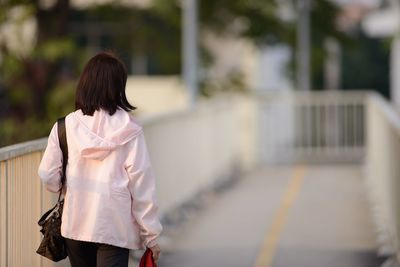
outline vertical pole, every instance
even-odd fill
[[[325,52],[327,53],[327,57],[324,63],[324,89],[335,90],[339,89],[341,81],[340,82],[341,74],[341,48],[338,41],[332,37],[328,37],[324,42]]]
[[[391,44],[390,63],[390,98],[395,107],[398,109],[400,108],[400,79],[398,74],[400,70],[400,25],[397,25],[396,29],[393,34],[393,39]],[[392,0],[390,9],[397,10],[393,16],[400,18],[400,2]]]
[[[198,88],[198,58],[197,37],[198,33],[197,24],[197,0],[183,0],[183,18],[182,22],[183,34],[182,42],[183,52],[183,75],[184,83],[186,88],[189,92],[189,102],[190,106],[195,105]]]
[[[303,90],[310,90],[310,0],[297,0],[298,17],[297,28],[297,79],[298,89]]]

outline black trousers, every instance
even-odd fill
[[[129,259],[129,251],[127,248],[123,248],[110,245],[90,242],[80,241],[65,238],[68,255],[70,263],[72,267],[127,267]]]

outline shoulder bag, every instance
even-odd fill
[[[36,252],[41,255],[55,262],[65,259],[67,256],[67,252],[64,238],[61,234],[61,228],[62,214],[64,201],[61,197],[66,178],[66,167],[68,160],[68,149],[66,137],[65,120],[65,116],[57,121],[57,127],[59,140],[59,144],[62,151],[63,156],[62,167],[63,170],[61,180],[61,186],[59,193],[57,204],[51,209],[46,212],[40,219],[38,223],[41,228],[40,232],[43,234],[43,238],[41,242],[39,247]]]

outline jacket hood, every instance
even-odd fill
[[[85,115],[79,110],[73,112],[67,124],[70,131],[68,131],[68,138],[74,138],[80,154],[83,157],[98,160],[103,160],[114,150],[120,146],[122,146],[134,138],[142,131],[142,127],[138,123],[129,113],[123,110],[119,109],[112,116],[103,110],[101,109],[94,112],[93,116]]]

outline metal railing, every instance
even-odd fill
[[[46,144],[46,139],[19,144],[1,149],[0,156],[0,266],[52,266],[51,262],[36,255],[35,252],[41,239],[37,222],[41,215],[46,210],[50,208],[56,200],[56,196],[46,191],[37,176],[37,170],[42,156],[42,152]],[[62,262],[59,266],[65,266]]]
[[[291,92],[260,94],[256,96],[258,105],[259,127],[258,133],[259,151],[259,157],[262,162],[280,163],[285,162],[361,162],[364,156],[365,122],[365,107],[366,91],[323,91],[321,92]]]

